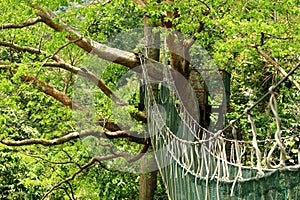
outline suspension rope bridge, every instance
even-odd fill
[[[141,59],[144,83],[146,87],[145,104],[148,120],[148,125],[156,160],[165,184],[169,198],[173,200],[182,199],[203,199],[207,200],[242,199],[273,199],[280,200],[300,199],[300,146],[297,154],[291,154],[286,143],[292,138],[299,138],[300,134],[281,137],[281,124],[276,101],[275,90],[292,74],[299,68],[300,64],[296,66],[279,82],[270,88],[268,92],[254,104],[248,108],[235,120],[221,130],[211,131],[203,127],[199,123],[187,110],[177,89],[170,69],[166,65],[163,70],[163,79],[155,82],[149,74],[149,70],[154,67],[145,57]],[[275,133],[262,140],[257,137],[257,129],[250,111],[254,108],[270,95],[269,104],[275,119],[276,127]],[[248,118],[252,135],[247,139],[239,139],[236,124],[245,114]],[[292,157],[297,161],[293,164],[286,165],[286,161]],[[154,83],[159,85],[159,93],[154,95]],[[231,137],[224,137],[229,130],[231,128]]]

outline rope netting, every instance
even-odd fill
[[[271,87],[267,93],[252,106],[246,109],[243,114],[222,130],[210,131],[200,125],[198,121],[188,112],[178,91],[170,68],[166,66],[156,71],[162,71],[163,77],[158,80],[153,79],[149,73],[149,68],[155,68],[155,64],[146,63],[146,57],[142,60],[143,76],[146,88],[145,104],[148,118],[148,126],[158,166],[162,175],[170,199],[269,199],[300,199],[300,151],[298,146],[298,154],[291,153],[288,142],[292,138],[299,138],[300,134],[289,135],[282,137],[281,121],[278,112],[275,90],[287,77],[282,80],[276,85]],[[270,94],[269,104],[275,120],[276,126],[276,132],[262,140],[257,135],[257,129],[251,111],[256,106]],[[243,116],[247,116],[252,135],[247,140],[238,138],[237,123]],[[286,164],[291,157],[296,161],[292,164]],[[231,138],[224,134],[231,128]],[[287,75],[289,76],[298,68],[299,64]],[[154,85],[160,91],[154,94]]]

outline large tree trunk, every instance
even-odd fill
[[[140,200],[153,200],[155,189],[156,191],[157,183],[157,170],[146,173],[142,173],[140,176],[140,180],[139,197]],[[143,171],[147,171],[148,168],[153,169],[153,166],[157,166],[156,161],[154,157],[154,153],[152,148],[149,148],[148,152],[152,154],[152,156],[150,157],[146,156],[142,158],[141,163],[141,170]]]
[[[157,168],[156,160],[155,159],[153,150],[150,146],[148,153],[152,155],[150,157],[146,156],[142,158],[141,163],[141,171],[144,172],[152,169],[153,170],[155,169],[155,171],[150,171],[150,172],[141,174],[140,177],[139,200],[152,200],[157,186],[157,175],[158,171],[156,170]],[[146,18],[145,16],[144,27],[144,35],[146,51],[146,56],[154,60],[159,61],[160,47],[160,37],[158,33],[154,34],[152,34],[152,29],[149,25],[147,16]]]

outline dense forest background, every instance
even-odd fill
[[[196,43],[202,47],[215,65],[231,74],[230,91],[230,107],[226,116],[226,124],[238,117],[247,107],[255,102],[294,67],[300,61],[299,48],[300,33],[299,18],[300,3],[295,0],[245,0],[237,1],[227,0],[201,1],[195,0],[169,1],[143,0],[73,1],[59,0],[51,2],[42,0],[0,0],[0,173],[0,199],[138,199],[141,194],[139,183],[141,178],[140,173],[134,173],[131,163],[123,167],[122,163],[140,162],[140,157],[150,149],[149,141],[140,136],[145,123],[145,113],[138,109],[140,104],[139,93],[139,86],[123,77],[132,69],[140,65],[139,55],[144,54],[144,48],[139,46],[145,26],[150,25],[180,32],[184,35],[176,45],[180,44],[184,47]],[[283,135],[300,133],[300,74],[298,69],[277,91],[277,97],[279,112],[282,122]],[[263,128],[267,125],[276,130],[275,118],[270,113],[269,101],[265,101],[252,111],[258,128],[258,136],[263,138],[269,133]],[[159,174],[153,199],[168,199]],[[238,124],[243,133],[243,138],[251,134],[251,128],[243,117]],[[290,141],[290,147],[293,152],[298,153],[299,137],[295,137]],[[167,57],[174,66],[174,57]],[[128,87],[119,89],[125,81]],[[92,92],[92,101],[86,98]],[[96,120],[95,124],[89,123],[89,119]],[[121,120],[131,118],[130,123]],[[162,52],[158,60],[162,61]]]

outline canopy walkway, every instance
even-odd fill
[[[290,149],[287,143],[291,138],[299,138],[299,134],[281,137],[281,124],[278,113],[275,95],[275,89],[298,68],[299,64],[283,79],[276,85],[271,87],[267,93],[252,106],[246,109],[244,113],[226,127],[219,130],[211,131],[201,126],[195,118],[188,112],[176,87],[170,68],[164,66],[163,77],[158,81],[153,79],[149,73],[153,65],[146,64],[146,60],[141,60],[146,88],[145,104],[148,118],[148,126],[151,137],[157,163],[168,193],[169,199],[201,199],[212,200],[241,199],[290,200],[300,199],[300,149],[297,154],[291,154]],[[267,97],[270,97],[270,105],[276,124],[276,131],[262,140],[257,138],[257,129],[250,111]],[[237,130],[236,123],[243,117],[247,117],[253,134],[241,139]],[[294,163],[285,164],[293,155]],[[154,95],[154,86],[160,90]]]

